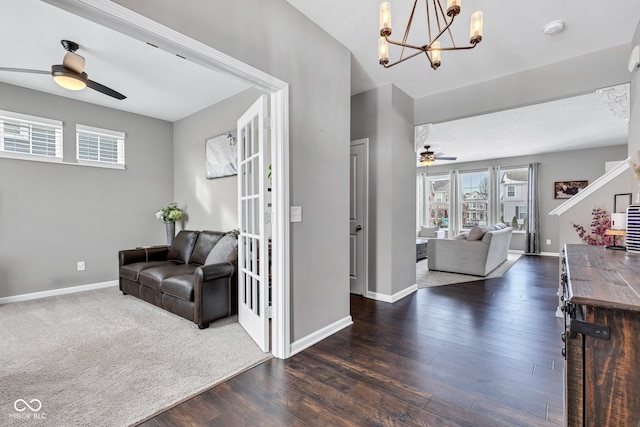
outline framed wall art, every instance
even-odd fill
[[[236,131],[235,129],[213,137],[205,139],[206,179],[212,179],[228,176],[237,175],[237,144]]]
[[[589,181],[585,180],[575,180],[571,181],[560,181],[554,183],[554,199],[568,199],[582,190],[587,187]]]

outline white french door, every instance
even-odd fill
[[[262,95],[237,122],[238,148],[238,184],[239,206],[238,210],[240,229],[238,245],[238,310],[239,322],[263,351],[269,351],[269,324],[268,305],[269,301],[268,252],[265,186],[268,173],[267,163],[269,156],[268,131],[265,132],[265,121],[267,109],[268,95]]]

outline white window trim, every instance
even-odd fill
[[[123,132],[89,126],[88,125],[76,124],[76,158],[77,164],[81,165],[114,169],[125,169],[125,133]],[[79,158],[79,133],[90,133],[102,136],[109,136],[117,139],[118,143],[118,162],[114,163],[101,161],[88,160]]]
[[[55,128],[55,156],[49,156],[38,154],[13,152],[4,150],[4,137],[0,141],[0,157],[23,160],[36,161],[54,163],[63,163],[63,121],[23,114],[4,110],[0,110],[0,120],[15,121],[21,121],[36,125],[43,125],[50,126]]]

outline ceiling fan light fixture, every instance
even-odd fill
[[[70,90],[77,91],[85,89],[87,85],[87,74],[83,72],[80,74],[68,69],[61,65],[52,65],[52,75],[54,80],[57,84],[63,88]]]
[[[420,154],[420,164],[424,166],[429,166],[433,164],[436,159],[434,152],[430,151],[428,151]]]

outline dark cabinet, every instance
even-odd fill
[[[566,426],[640,426],[640,255],[619,251],[608,250],[601,246],[577,245],[566,245],[562,262],[561,282],[563,286],[563,310],[565,317],[565,331],[563,335],[565,360]]]

